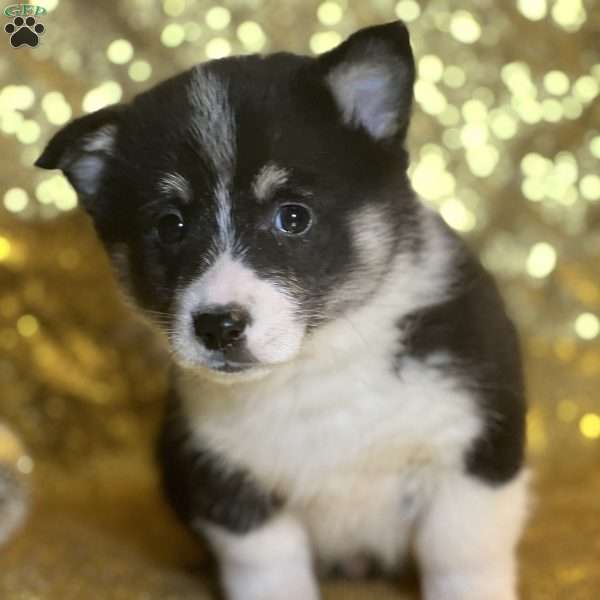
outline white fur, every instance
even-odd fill
[[[233,248],[235,241],[235,232],[231,213],[232,209],[230,195],[226,186],[221,181],[217,187],[214,194],[216,202],[217,235],[213,245],[213,251],[224,253],[228,252]]]
[[[459,473],[447,474],[439,479],[434,495],[417,530],[416,551],[422,571],[425,600],[517,600],[515,549],[527,514],[527,473],[523,472],[519,477],[500,487],[491,487]]]
[[[230,103],[225,82],[220,79],[200,65],[194,68],[188,92],[188,97],[193,110],[191,122],[192,132],[221,182],[228,184],[233,176],[236,152],[236,129],[234,113]]]
[[[174,172],[172,173],[166,173],[159,179],[158,186],[159,191],[167,195],[177,194],[180,199],[189,202],[192,196],[192,192],[190,184],[181,174]]]
[[[351,237],[357,257],[355,267],[347,280],[336,289],[327,302],[327,310],[332,313],[350,305],[364,300],[374,291],[385,271],[389,268],[391,253],[394,242],[392,229],[383,212],[375,206],[368,205],[352,215],[350,221]]]
[[[237,535],[229,533],[220,528],[204,523],[199,524],[209,539],[218,557],[224,589],[229,600],[283,600],[318,600],[318,589],[312,571],[310,548],[306,534],[300,523],[292,515],[284,515],[274,519],[264,526],[246,535]]]
[[[105,125],[96,130],[85,138],[84,139],[82,147],[83,151],[88,152],[101,152],[109,155],[113,152],[117,133],[117,125]]]
[[[235,169],[236,145],[236,127],[234,111],[231,106],[226,86],[223,81],[199,65],[194,70],[188,92],[188,97],[192,107],[192,115],[191,124],[192,132],[217,177],[217,182],[214,192],[218,233],[213,250],[214,255],[232,249],[235,237],[231,215],[230,187]]]
[[[106,165],[104,157],[94,153],[95,154],[84,154],[69,166],[71,175],[77,183],[76,187],[79,193],[90,196],[95,194],[99,191],[100,184]]]
[[[425,246],[418,256],[400,254],[369,303],[320,328],[305,339],[294,360],[273,369],[258,380],[240,381],[228,387],[205,379],[195,370],[181,370],[177,379],[185,414],[194,436],[232,464],[248,470],[260,485],[286,499],[286,507],[304,527],[318,563],[351,562],[365,553],[375,555],[389,571],[399,566],[416,536],[418,551],[425,568],[427,600],[514,600],[514,546],[524,518],[525,480],[496,489],[462,475],[465,453],[483,429],[475,398],[452,370],[441,368],[450,358],[442,352],[429,362],[409,358],[399,359],[396,373],[394,354],[401,342],[396,324],[402,315],[444,298],[450,286],[453,260],[452,246],[436,218],[426,211],[423,220]],[[209,290],[219,301],[232,300],[231,291],[256,284],[242,266],[230,260],[218,267],[220,280],[206,280],[198,289]],[[492,578],[486,588],[477,572],[470,577],[469,567],[477,556]],[[245,547],[245,538],[229,537],[229,553],[235,553],[235,546]],[[362,239],[363,251],[377,258],[370,239]],[[296,569],[305,574],[303,551],[299,546]],[[499,560],[496,567],[485,562]]]
[[[402,560],[415,517],[428,497],[440,471],[461,469],[463,450],[481,430],[473,399],[458,388],[456,381],[412,360],[403,366],[399,380],[374,346],[364,345],[363,351],[350,361],[342,353],[339,361],[334,350],[328,360],[321,357],[322,365],[307,359],[295,367],[286,366],[260,381],[236,384],[220,390],[217,384],[202,384],[188,373],[179,381],[186,400],[185,410],[202,442],[235,464],[250,470],[267,489],[279,491],[299,515],[310,534],[320,560],[329,563],[367,551],[378,557],[390,570]]]
[[[379,273],[384,265],[389,264],[389,252],[394,240],[393,229],[384,213],[374,205],[367,205],[354,214],[351,219],[352,241],[358,250],[360,267],[370,273]]]
[[[74,157],[68,154],[60,162],[60,168],[69,170],[71,176],[75,182],[75,186],[80,193],[91,196],[98,192],[103,174],[106,166],[106,158],[113,153],[117,129],[116,125],[105,125],[87,136],[82,140],[81,152]]]
[[[287,182],[289,175],[287,170],[272,163],[268,163],[261,168],[254,180],[252,186],[254,194],[260,202],[265,202],[269,200],[277,190],[280,187]]]
[[[213,193],[216,203],[216,214],[218,234],[214,241],[213,254],[224,253],[233,248],[235,237],[231,215],[231,201],[230,194],[231,184],[235,169],[236,153],[236,128],[235,115],[229,99],[226,83],[200,65],[195,67],[188,90],[188,96],[192,109],[191,129],[193,135],[217,177],[216,185]]]
[[[298,307],[288,293],[273,282],[262,279],[239,258],[232,256],[231,252],[225,251],[201,277],[186,288],[181,294],[176,312],[177,316],[174,335],[172,340],[173,348],[180,359],[191,366],[207,366],[210,361],[210,355],[196,339],[193,332],[192,323],[192,314],[204,307],[235,304],[239,305],[249,312],[252,322],[245,331],[247,348],[257,360],[267,366],[287,361],[297,353],[304,335],[304,325],[294,317]]]

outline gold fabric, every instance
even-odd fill
[[[176,523],[159,496],[150,451],[161,411],[167,358],[122,305],[107,264],[86,217],[76,207],[75,194],[59,174],[37,171],[31,166],[51,134],[69,118],[130,97],[155,82],[199,61],[232,53],[281,49],[318,54],[360,26],[401,17],[409,22],[418,65],[415,112],[410,135],[412,155],[411,175],[416,191],[464,236],[498,279],[523,338],[531,409],[528,424],[530,461],[535,475],[532,515],[520,552],[522,598],[526,600],[591,600],[600,597],[600,193],[600,46],[598,39],[600,4],[597,0],[399,0],[224,0],[220,3],[198,0],[125,0],[113,1],[37,0],[48,12],[35,18],[46,27],[38,47],[11,48],[8,34],[0,31],[0,418],[25,446],[23,451],[10,434],[0,432],[0,478],[14,475],[31,494],[31,512],[24,528],[0,551],[0,598],[11,600],[199,599],[212,597],[207,556]],[[418,598],[413,582],[326,583],[325,599]]]

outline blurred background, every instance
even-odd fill
[[[72,189],[59,173],[37,171],[32,164],[51,135],[72,118],[130,97],[166,77],[202,61],[234,54],[281,50],[317,54],[330,49],[359,27],[400,18],[409,24],[418,67],[414,117],[410,135],[412,180],[416,191],[467,239],[499,281],[511,312],[522,333],[531,406],[528,424],[530,460],[536,471],[534,514],[521,550],[523,599],[590,599],[600,597],[600,160],[600,0],[124,0],[112,1],[38,0],[35,4],[47,10],[36,18],[46,28],[37,47],[12,48],[3,27],[13,19],[3,15],[0,50],[0,542],[23,506],[31,507],[25,525],[0,550],[0,597],[10,599],[184,599],[211,597],[204,552],[180,530],[158,496],[150,447],[162,409],[166,361],[150,335],[123,307],[102,251]],[[375,582],[352,585],[332,582],[325,586],[325,598],[418,598],[410,581],[399,586]]]

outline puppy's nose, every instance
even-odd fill
[[[200,312],[193,316],[193,324],[196,335],[203,343],[208,350],[225,350],[237,345],[243,340],[245,330],[249,323],[249,316],[243,309],[221,307],[209,312]]]

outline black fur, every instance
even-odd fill
[[[476,394],[484,420],[484,432],[476,441],[465,457],[465,467],[468,472],[490,483],[499,484],[510,480],[521,468],[524,457],[526,404],[519,343],[515,329],[506,312],[494,281],[472,256],[463,252],[462,262],[458,266],[452,297],[444,302],[427,307],[403,318],[399,325],[403,335],[403,349],[399,356],[399,368],[403,355],[409,355],[423,359],[433,353],[443,351],[450,355],[455,370],[467,388]]]
[[[191,445],[187,426],[178,414],[178,399],[173,389],[169,399],[167,413],[159,440],[157,456],[162,476],[162,484],[164,492],[182,523],[198,533],[200,528],[193,521],[203,520],[219,525],[234,533],[243,534],[261,525],[276,512],[280,500],[262,491],[257,483],[246,472],[223,460],[213,452],[201,447],[197,439]]]

